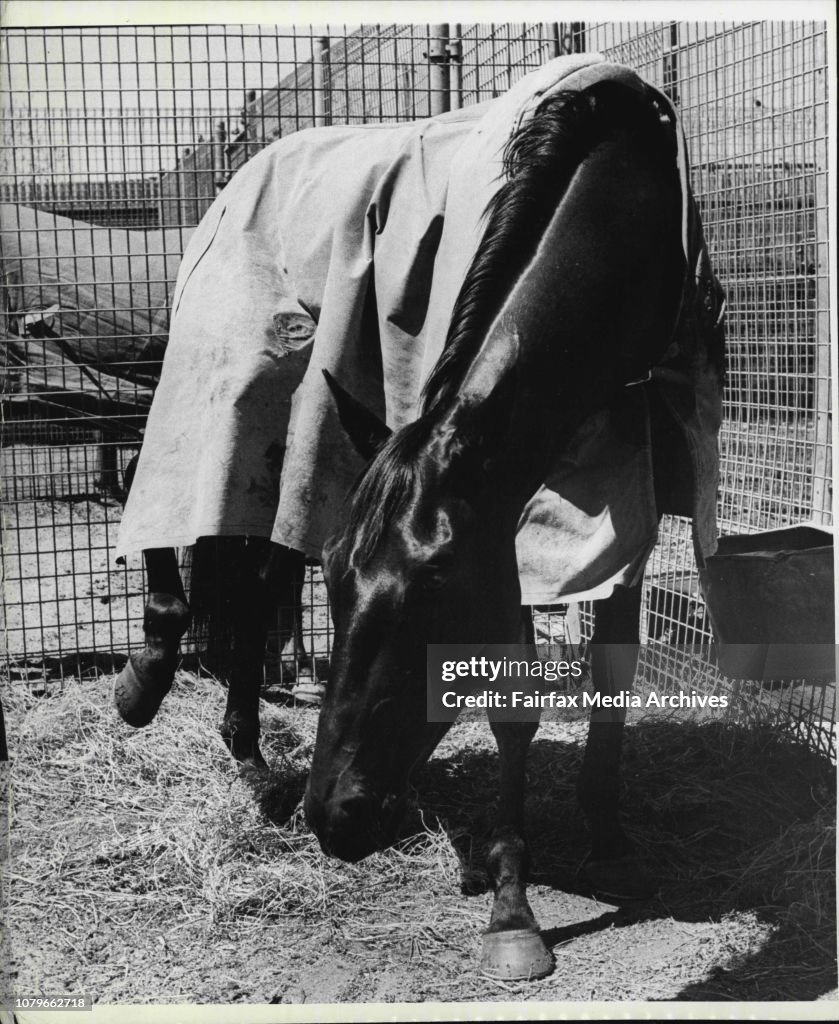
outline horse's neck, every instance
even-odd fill
[[[570,437],[590,414],[614,401],[628,382],[638,379],[657,362],[671,341],[682,289],[684,255],[681,243],[681,188],[677,170],[627,132],[620,131],[590,154],[564,193],[534,253],[509,290],[458,390],[458,399],[498,442],[497,450],[483,452],[487,459],[507,460],[511,494],[525,503],[558,446]],[[506,416],[503,431],[497,420]]]

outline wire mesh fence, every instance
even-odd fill
[[[313,125],[412,120],[500,95],[522,76],[560,53],[595,50],[631,67],[669,94],[680,110],[693,166],[692,177],[715,267],[728,292],[729,380],[722,436],[721,530],[748,533],[808,520],[832,522],[828,229],[828,40],[824,23],[760,22],[745,24],[663,22],[478,25],[179,26],[13,29],[3,31],[0,79],[0,203],[3,274],[3,501],[5,627],[8,670],[29,678],[111,664],[140,642],[144,584],[138,563],[117,567],[110,556],[121,509],[124,467],[137,449],[167,340],[169,300],[185,243],[218,192],[243,163],[274,139]],[[649,565],[644,620],[646,671],[675,686],[684,673],[668,661],[667,644],[708,643],[710,630],[699,593],[688,522],[670,517]],[[775,695],[813,724],[811,742],[832,746],[833,688],[802,685]],[[306,590],[308,642],[324,665],[329,655],[330,627],[322,581],[311,567]],[[537,611],[537,631],[555,639],[569,636],[564,609]],[[706,662],[701,671],[709,685],[719,685],[718,670]]]
[[[827,150],[827,38],[824,24],[763,22],[747,24],[586,25],[589,46],[630,65],[669,94],[678,106],[692,163],[692,180],[714,266],[727,291],[728,380],[721,443],[720,531],[727,534],[753,533],[805,521],[832,523]],[[663,523],[660,542],[648,567],[647,624],[650,638],[705,645],[711,640],[710,624],[702,606],[687,522],[670,518]],[[834,752],[835,688],[812,687],[805,681],[789,686],[736,688],[747,717],[772,715],[822,749]],[[646,670],[677,680],[679,673],[662,644],[645,648]],[[720,681],[718,670],[707,664],[702,670],[707,686]]]

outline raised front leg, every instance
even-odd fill
[[[582,766],[577,785],[578,798],[591,832],[591,852],[582,872],[584,879],[596,894],[605,899],[621,900],[649,898],[657,890],[657,883],[643,868],[635,856],[632,845],[620,822],[620,763],[626,708],[595,708],[592,712],[588,737]],[[631,588],[617,587],[612,596],[595,604],[595,627],[591,648],[592,677],[595,690],[602,696],[615,696],[625,690],[631,691],[636,670],[639,648],[638,632],[642,589],[640,584]]]
[[[145,646],[141,652],[131,655],[115,683],[115,699],[120,716],[133,727],[144,727],[152,721],[172,684],[177,666],[178,645],[189,624],[190,614],[178,569],[177,560],[173,549],[153,549],[144,552],[149,592],[149,596],[144,615]]]

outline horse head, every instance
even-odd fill
[[[335,628],[329,687],[323,705],[305,803],[306,815],[326,852],[354,861],[393,840],[406,801],[413,771],[426,760],[449,726],[426,720],[426,644],[519,640],[519,590],[514,548],[516,515],[504,505],[495,455],[507,400],[504,384],[480,408],[461,404],[455,413],[440,420],[426,416],[388,437],[386,428],[330,380],[343,423],[361,454],[373,457],[351,496],[347,525],[324,548],[324,568]]]

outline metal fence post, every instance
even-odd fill
[[[454,24],[454,35],[448,41],[446,49],[450,63],[449,72],[450,81],[449,98],[449,109],[460,109],[463,104],[463,51],[461,35],[461,24]]]
[[[227,137],[226,127],[224,122],[218,122],[215,132],[215,136],[213,149],[214,179],[215,186],[217,191],[221,191],[224,187],[226,183],[226,172],[225,145]]]
[[[554,23],[550,26],[553,46],[554,56],[558,56],[581,52],[585,52],[585,32],[583,23],[578,22],[574,23]]]
[[[315,126],[324,126],[329,124],[331,120],[331,105],[328,94],[329,84],[328,75],[329,37],[318,37],[313,47],[312,65],[313,73],[313,114]]]
[[[679,39],[679,24],[673,21],[669,27],[669,50],[665,51],[663,58],[663,91],[675,106],[679,104],[679,57],[678,53]]]
[[[429,66],[430,114],[434,116],[444,113],[450,109],[449,72],[448,55],[449,29],[449,24],[435,24],[430,26],[430,32],[428,56]]]
[[[164,197],[164,183],[165,175],[163,171],[159,171],[156,176],[158,192],[157,201],[158,228],[162,229],[167,225],[165,212]]]

